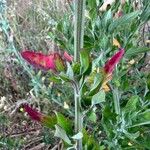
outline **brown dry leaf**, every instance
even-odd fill
[[[109,86],[106,84],[102,84],[102,88],[105,92],[109,92],[110,90]]]
[[[107,6],[110,5],[110,6],[116,1],[114,0],[104,0],[104,1],[103,5],[99,8],[99,11],[106,11],[107,10]]]
[[[106,92],[110,91],[110,89],[108,85],[107,86],[108,80],[109,82],[112,78],[112,74],[109,74],[104,80],[102,84],[102,87],[101,88]]]

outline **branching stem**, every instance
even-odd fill
[[[84,28],[84,18],[85,4],[85,0],[74,0],[75,6],[75,15],[74,22],[75,20],[74,31],[74,60],[75,62],[79,62],[79,56],[80,52],[83,47]],[[79,88],[79,81],[75,81],[74,86],[74,92],[75,110],[75,130],[76,134],[80,132],[82,132],[83,121],[81,107],[81,98]],[[82,139],[78,139],[77,141],[76,139],[76,150],[82,150]]]

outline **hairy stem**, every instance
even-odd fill
[[[74,0],[75,4],[75,15],[74,22],[75,20],[74,29],[74,61],[76,62],[78,61],[79,63],[79,54],[81,50],[83,47],[84,28],[84,18],[85,4],[85,0]],[[75,108],[75,130],[76,134],[80,132],[82,132],[82,126],[83,122],[82,119],[81,104],[80,100],[81,100],[79,89],[79,81],[75,81],[74,86],[74,92]],[[76,139],[76,150],[82,150],[82,139],[78,139],[77,141]]]
[[[120,98],[118,88],[114,88],[116,89],[113,89],[113,95],[114,103],[115,113],[119,115],[120,113]]]
[[[85,0],[75,0],[75,16],[74,35],[74,60],[75,62],[79,61],[79,53],[80,51],[83,47],[84,28],[84,22]],[[74,91],[75,108],[75,130],[76,134],[80,132],[82,132],[82,121],[81,104],[80,99],[81,99],[79,91],[79,83],[76,82],[75,84]],[[78,150],[82,150],[82,139],[78,139],[76,142],[76,149]]]
[[[75,16],[74,20],[75,18],[74,33],[74,61],[79,61],[79,51],[83,48],[83,44],[84,30],[84,16],[85,4],[85,0],[75,0]]]
[[[75,88],[74,89],[74,93],[75,107],[75,132],[77,133],[82,132],[82,124],[83,122],[81,110],[80,95],[79,93],[78,86]],[[80,139],[76,141],[76,149],[78,150],[82,150],[82,139]]]

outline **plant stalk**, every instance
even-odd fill
[[[75,2],[75,15],[74,22],[75,20],[74,29],[74,59],[75,63],[77,61],[79,61],[79,53],[80,51],[83,47],[84,31],[84,18],[85,4],[85,0],[74,0]]]
[[[83,120],[81,111],[81,107],[80,96],[78,86],[76,87],[78,88],[74,88],[74,93],[75,107],[75,132],[76,134],[80,132],[82,132]],[[76,150],[82,150],[82,139],[78,139],[76,142]]]
[[[83,48],[84,30],[84,18],[85,4],[85,0],[74,0],[75,6],[75,15],[74,22],[75,20],[74,29],[74,60],[75,62],[79,62],[80,54],[81,49]],[[80,132],[82,132],[83,121],[82,120],[81,103],[81,99],[79,89],[79,81],[75,81],[74,86],[74,91],[75,109],[75,133],[78,134]],[[82,138],[77,140],[76,141],[76,150],[82,150]]]
[[[85,4],[85,0],[74,0],[75,5],[75,9],[74,26],[74,60],[75,62],[79,62],[80,58],[80,52],[83,47],[84,31],[84,18]],[[74,86],[74,91],[75,109],[75,133],[78,134],[80,132],[82,132],[82,126],[83,122],[81,108],[81,100],[79,88],[79,81],[75,81]],[[78,150],[82,150],[82,138],[77,140],[76,141],[76,149]]]
[[[114,88],[116,89],[113,89],[113,95],[114,103],[115,113],[118,115],[120,115],[120,100],[118,88]]]

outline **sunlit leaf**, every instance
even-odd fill
[[[136,110],[138,101],[139,101],[139,96],[135,95],[136,96],[132,96],[128,101],[124,109],[125,113],[130,112],[132,112]]]
[[[73,139],[78,140],[83,138],[83,133],[81,132],[77,133],[76,135],[72,136]]]
[[[73,69],[72,68],[70,64],[70,63],[67,62],[67,73],[66,71],[67,76],[71,79],[73,79],[74,75]]]
[[[62,114],[57,112],[56,114],[57,118],[57,124],[63,128],[66,132],[68,134],[72,135],[73,134],[72,125],[71,121],[67,118],[62,115]]]
[[[137,120],[132,127],[140,126],[145,125],[149,125],[150,123],[150,109],[147,109],[147,110],[141,113],[140,113],[136,116],[136,120]]]
[[[99,73],[96,73],[94,78],[94,82],[91,87],[90,94],[91,96],[93,92],[95,89],[101,88],[100,87],[103,77],[103,75]]]
[[[105,101],[105,92],[102,90],[100,91],[92,97],[92,106],[95,106],[93,105],[98,104]]]
[[[88,70],[90,62],[89,53],[88,51],[84,50],[82,50],[80,54],[81,68],[81,72],[82,74],[86,72]]]
[[[58,137],[64,140],[64,141],[70,145],[72,145],[71,142],[71,141],[67,135],[65,131],[66,130],[63,130],[60,126],[56,125],[55,124],[56,132],[55,130],[55,135],[54,136]]]

